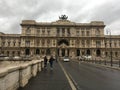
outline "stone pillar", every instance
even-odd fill
[[[33,51],[31,49],[30,51],[30,55],[32,56],[33,55]]]
[[[59,56],[62,56],[62,53],[60,48],[59,52]]]
[[[65,56],[68,56],[67,53],[68,52],[66,48],[65,50]]]

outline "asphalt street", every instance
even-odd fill
[[[78,62],[65,62],[63,63],[62,63],[64,67],[68,74],[70,74],[70,75],[75,83],[78,90],[120,90],[120,71],[116,70],[103,67],[97,67],[91,64],[83,63],[79,64]]]

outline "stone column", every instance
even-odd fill
[[[65,50],[65,56],[68,56],[67,53],[68,52],[66,48]]]
[[[61,53],[62,53],[60,48],[59,52],[59,56],[63,56],[62,55]]]
[[[32,56],[33,55],[33,51],[31,49],[30,51],[30,55]]]

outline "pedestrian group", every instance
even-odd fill
[[[48,62],[48,60],[46,55],[44,58],[44,68],[47,69],[47,65],[48,63],[49,61],[50,66],[50,69],[53,70],[53,61],[55,61],[55,60],[52,55],[50,58]]]

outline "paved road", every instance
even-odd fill
[[[120,90],[120,71],[106,68],[100,67],[96,67],[93,65],[85,63],[78,64],[77,62],[66,62],[62,63],[64,67],[67,72],[68,73],[69,73],[73,80],[76,84],[76,86],[78,89],[79,90]]]
[[[47,70],[43,70],[42,72],[38,73],[39,74],[35,77],[31,79],[30,80],[28,84],[23,88],[19,88],[18,90],[71,90],[71,88],[67,80],[67,79],[64,74],[61,68],[60,69],[60,65],[58,63],[54,62],[54,66],[52,71],[51,71],[49,66]]]

